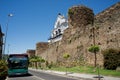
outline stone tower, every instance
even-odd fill
[[[35,50],[29,49],[28,48],[27,53],[29,57],[34,57],[35,55]]]
[[[38,56],[42,53],[47,49],[48,49],[48,43],[46,42],[40,42],[36,43],[36,54],[35,52],[36,56]]]

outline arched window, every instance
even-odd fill
[[[61,34],[61,29],[58,29],[59,34]]]
[[[56,34],[57,36],[58,34],[57,30],[56,32],[55,30]]]

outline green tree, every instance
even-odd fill
[[[38,63],[37,65],[38,62],[42,63],[46,61],[41,57],[37,56],[33,56],[35,57],[31,57],[30,60],[31,63],[35,63],[35,67],[37,70],[38,67]],[[41,66],[41,65],[40,64],[40,66]]]
[[[67,60],[70,56],[68,53],[64,53],[63,56],[64,59],[65,57],[66,61],[67,62]],[[67,64],[66,62],[66,76],[67,74],[67,68],[68,62]]]
[[[100,50],[99,46],[96,45],[94,46],[89,47],[88,51],[94,53],[95,58],[94,65],[96,68],[97,62],[97,56],[96,55],[99,50]]]

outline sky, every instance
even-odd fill
[[[51,32],[54,27],[55,22],[58,15],[58,13],[60,13],[66,17],[67,17],[67,15],[68,9],[75,5],[84,5],[90,8],[94,11],[94,14],[98,14],[99,13],[105,9],[118,2],[120,2],[120,0],[0,0],[0,23],[2,30],[2,32],[5,34],[4,39],[6,35],[6,27],[8,27],[7,35],[6,40],[5,54],[10,54],[27,53],[25,52],[29,49],[36,49],[36,43],[41,42],[47,42],[49,37],[50,37]],[[12,17],[8,17],[9,14],[13,14],[13,16]],[[6,25],[7,23],[8,25],[8,26]],[[9,19],[9,23],[8,21]]]

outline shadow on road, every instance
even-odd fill
[[[32,74],[28,73],[29,74],[19,75],[13,75],[7,77],[27,77],[34,76]]]

